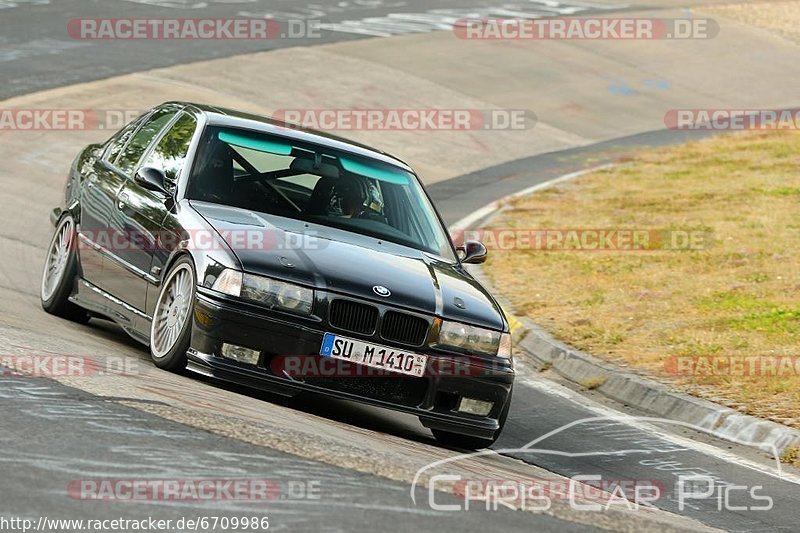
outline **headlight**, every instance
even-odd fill
[[[305,287],[265,277],[240,272],[226,268],[217,279],[211,288],[227,294],[257,302],[268,307],[299,314],[310,315],[312,309],[314,297],[314,290]]]
[[[454,322],[444,321],[441,326],[438,345],[444,347],[451,348],[461,351],[466,351],[507,358],[511,358],[511,340],[510,335],[491,330],[476,327]]]
[[[230,269],[226,269],[221,272],[212,285],[212,289],[233,296],[240,296],[242,287],[242,272]]]

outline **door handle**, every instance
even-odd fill
[[[127,193],[123,192],[119,194],[117,205],[118,209],[123,209],[128,201],[129,201],[129,197]]]

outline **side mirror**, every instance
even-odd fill
[[[488,255],[488,251],[485,245],[478,241],[469,240],[465,242],[463,246],[456,248],[461,258],[462,263],[471,264],[480,264],[485,262]]]
[[[162,170],[151,167],[143,167],[138,169],[134,177],[134,181],[145,189],[161,193],[168,196],[169,194],[166,188],[166,176]]]

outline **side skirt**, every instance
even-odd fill
[[[79,277],[76,284],[76,290],[69,300],[93,313],[107,317],[116,323],[134,339],[148,346],[152,318],[146,314]]]

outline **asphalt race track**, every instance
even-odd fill
[[[0,56],[5,82],[0,90],[0,99],[34,91],[159,67],[282,47],[316,45],[342,40],[364,38],[387,32],[399,34],[411,31],[410,27],[402,28],[399,20],[394,24],[360,21],[395,14],[419,14],[435,9],[453,9],[457,14],[440,16],[457,17],[475,13],[475,8],[509,5],[505,2],[486,3],[479,0],[439,0],[432,2],[425,0],[374,0],[350,1],[322,0],[305,6],[293,0],[176,0],[56,0],[50,1],[17,0],[0,2],[1,27]],[[310,38],[272,39],[265,41],[230,41],[221,46],[216,42],[188,43],[184,41],[144,42],[134,48],[123,42],[98,43],[89,41],[76,41],[64,34],[65,21],[82,17],[99,18],[141,17],[145,12],[148,17],[192,16],[236,18],[241,17],[266,17],[278,20],[307,20],[310,27],[318,21],[335,29],[319,28]],[[579,5],[581,13],[594,11],[590,2],[561,2],[561,7],[556,9],[543,2],[519,2],[518,7],[526,13],[543,16],[561,13],[572,14]],[[429,31],[435,28],[419,26],[415,31]],[[293,31],[286,25],[284,32]]]
[[[432,463],[456,457],[462,452],[439,447],[415,418],[340,401],[320,400],[310,394],[287,400],[197,377],[170,374],[152,367],[147,351],[110,323],[96,320],[82,326],[49,317],[38,305],[38,274],[51,230],[46,218],[63,185],[63,173],[38,171],[29,188],[40,193],[28,194],[20,170],[64,146],[55,142],[21,151],[0,163],[0,218],[4,251],[0,256],[0,353],[82,354],[104,360],[129,360],[131,371],[112,375],[57,380],[0,376],[0,518],[89,518],[172,519],[208,516],[269,516],[269,528],[280,531],[582,531],[600,528],[625,531],[722,529],[732,531],[796,531],[800,522],[800,477],[764,451],[725,441],[692,429],[658,421],[591,393],[579,394],[553,376],[542,375],[520,359],[512,407],[504,433],[493,448],[500,453],[464,457],[448,466],[464,478],[561,480],[565,477],[598,475],[607,480],[646,480],[667,489],[651,509],[579,510],[560,500],[544,513],[475,507],[457,512],[433,508],[425,480],[414,487],[415,474]],[[51,0],[0,0],[0,98],[5,99],[135,72],[286,47],[303,47],[351,41],[370,47],[386,36],[433,31],[446,18],[476,10],[489,17],[485,0],[319,1],[310,7],[288,0]],[[606,163],[642,147],[666,145],[698,136],[656,129],[508,161],[433,183],[428,188],[448,223],[453,223],[492,201],[575,170]],[[174,41],[131,43],[73,40],[63,31],[68,20],[81,17],[245,17],[258,15],[284,20],[322,20],[319,39],[193,43]],[[267,479],[275,493],[264,501],[92,501],[75,496],[75,480],[238,478]],[[622,3],[519,1],[498,3],[494,10],[545,15],[602,12],[628,8]],[[680,503],[676,487],[680,475],[712,478],[714,495]],[[10,214],[14,209],[35,212],[39,225],[31,228]],[[435,492],[436,504],[463,506],[465,502],[447,491]],[[764,502],[753,495],[771,497],[770,509],[757,510]],[[426,23],[413,29],[407,14]]]

